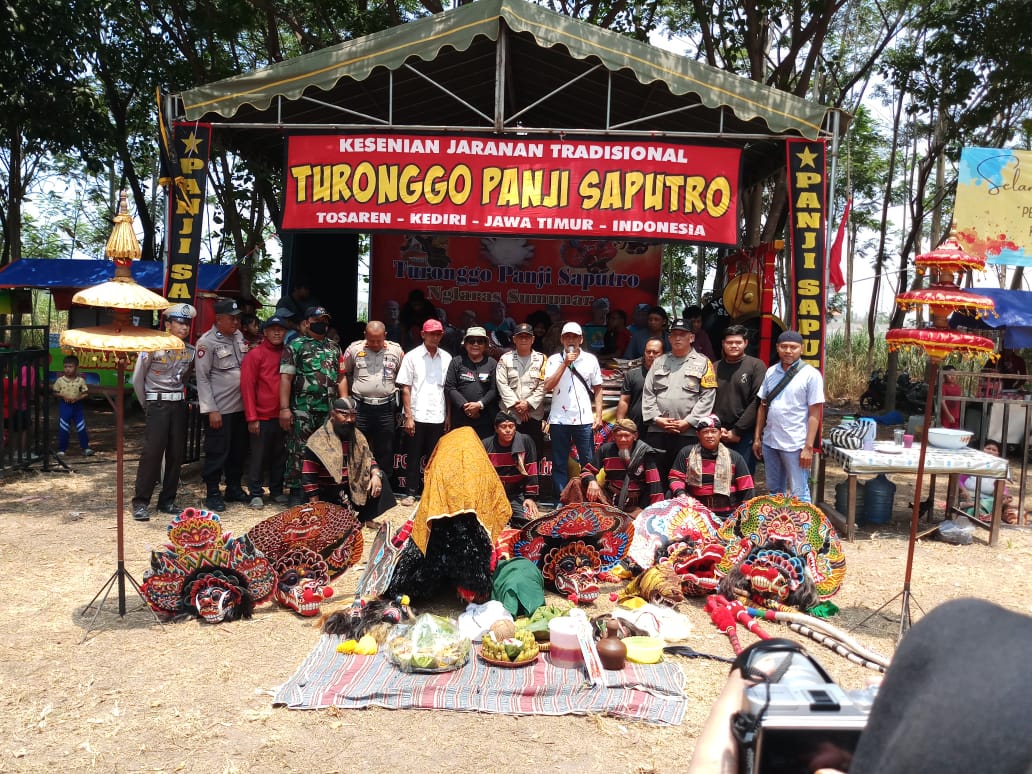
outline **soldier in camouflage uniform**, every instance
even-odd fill
[[[290,491],[290,506],[301,504],[301,469],[305,445],[309,436],[327,421],[333,402],[345,387],[345,373],[341,350],[337,344],[326,338],[331,316],[324,307],[312,307],[307,310],[301,325],[301,334],[284,347],[280,368],[280,424],[288,435],[284,487]]]

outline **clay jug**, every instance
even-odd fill
[[[619,670],[624,668],[626,656],[626,647],[618,636],[619,623],[611,619],[606,622],[607,635],[598,642],[596,648],[603,667],[608,670]]]

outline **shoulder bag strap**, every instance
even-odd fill
[[[767,405],[768,405],[787,387],[789,383],[802,368],[803,364],[803,360],[798,360],[787,370],[779,382],[764,399]]]
[[[594,400],[594,393],[584,376],[577,371],[574,364],[569,365],[569,371],[583,384],[588,393],[589,400]]]

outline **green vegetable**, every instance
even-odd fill
[[[412,665],[414,668],[425,669],[430,669],[435,667],[435,658],[431,655],[412,656]]]
[[[571,606],[567,605],[552,604],[550,605],[544,605],[536,609],[530,618],[530,629],[535,631],[535,625],[544,622],[546,629],[548,621],[553,618],[565,615],[570,611]]]

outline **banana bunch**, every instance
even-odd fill
[[[518,628],[514,637],[497,640],[492,632],[488,631],[482,637],[482,653],[486,658],[498,661],[521,662],[533,659],[539,654],[539,648],[532,632],[525,628]]]

